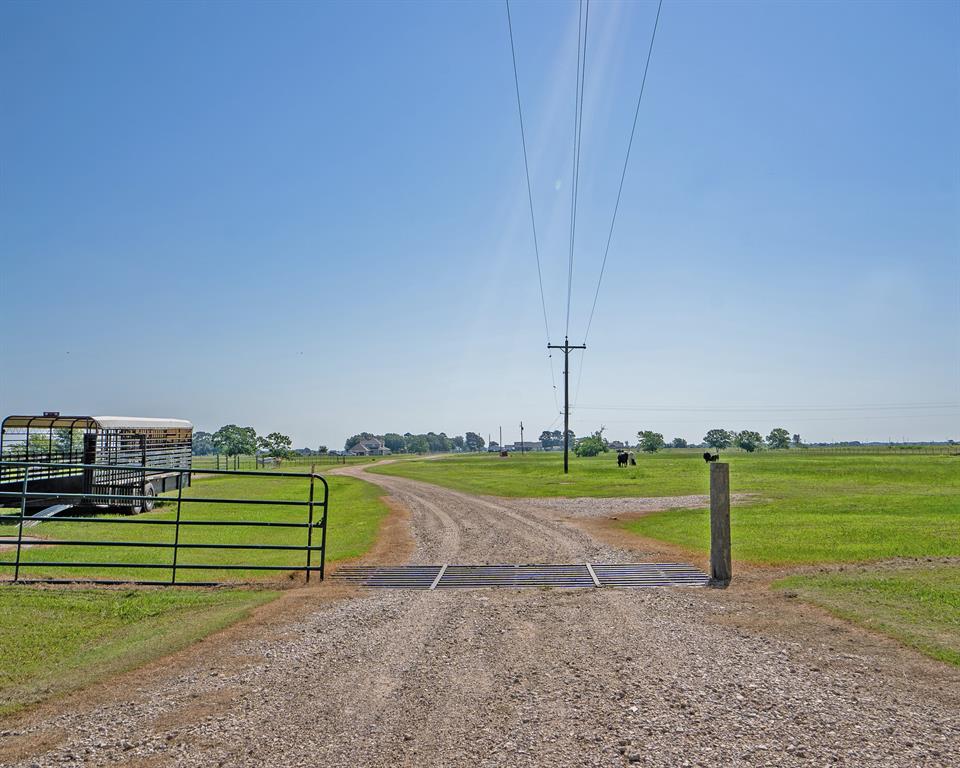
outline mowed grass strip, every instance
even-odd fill
[[[775,588],[794,592],[801,598],[824,608],[835,615],[888,635],[934,658],[960,666],[960,566],[942,566],[865,571],[849,571],[809,576],[799,574],[775,582]]]
[[[21,578],[66,577],[141,580],[165,580],[171,577],[172,549],[159,547],[36,545],[22,549],[20,574]],[[200,501],[204,498],[287,500],[307,500],[309,484],[305,478],[218,475],[196,478],[192,487],[184,491],[184,497],[199,500],[182,503],[181,521],[210,520],[282,522],[307,522],[308,508],[265,505],[222,504]],[[371,546],[388,507],[381,501],[384,492],[371,484],[353,478],[331,476],[326,558],[328,562],[360,556]],[[175,520],[175,503],[168,501],[150,513],[134,516],[102,516],[98,518],[120,520],[113,524],[98,522],[45,522],[25,530],[26,535],[54,540],[115,541],[146,543],[172,543],[175,531],[172,525],[144,524],[142,520]],[[224,581],[275,580],[287,578],[282,571],[190,569],[190,564],[227,564],[297,566],[305,564],[306,552],[285,550],[228,549],[180,549],[178,556],[177,581]],[[180,544],[305,545],[307,529],[230,526],[184,526],[180,528]],[[7,547],[0,554],[0,576],[11,577],[15,550]],[[135,565],[159,563],[163,568],[111,567],[88,568],[68,565],[83,562]],[[30,565],[42,561],[66,562],[66,567]],[[319,545],[322,532],[319,528],[313,530],[313,545]],[[318,482],[314,491],[318,501],[323,489]],[[319,551],[312,555],[313,565],[319,564]],[[323,510],[315,508],[315,520],[319,520]]]
[[[732,492],[756,494],[753,501],[733,505],[731,521],[734,559],[743,562],[776,565],[873,560],[899,557],[960,556],[960,456],[851,456],[787,450],[723,454],[730,467]],[[614,453],[588,459],[572,458],[569,476],[562,473],[562,455],[550,453],[499,456],[470,456],[378,466],[372,471],[409,477],[470,492],[515,497],[558,497],[661,496],[709,493],[709,470],[700,456],[693,452],[666,452],[653,455],[637,454],[637,467],[617,468]],[[708,510],[678,510],[655,513],[623,524],[628,531],[702,552],[709,551]]]
[[[135,590],[51,589],[11,586],[0,589],[0,643],[5,650],[0,656],[0,715],[8,714],[34,702],[132,668],[154,658],[177,651],[195,641],[246,616],[252,608],[273,599],[277,593],[263,590],[219,590],[163,589]]]
[[[190,563],[302,564],[306,555],[301,552],[241,550],[182,550],[179,580],[244,580],[260,584],[262,588],[238,589],[158,588],[134,589],[0,586],[0,642],[6,651],[0,657],[0,716],[47,697],[68,691],[175,651],[246,616],[252,608],[276,597],[280,592],[266,588],[287,577],[274,572],[190,570]],[[353,478],[331,477],[327,562],[361,556],[374,544],[380,523],[388,511],[378,487]],[[47,567],[29,565],[40,560],[140,563],[165,562],[173,555],[170,549],[88,546],[34,546],[23,550],[22,577],[64,577],[126,579],[169,579],[170,569]],[[306,499],[307,481],[302,479],[221,476],[198,478],[186,494],[193,498]],[[115,524],[46,522],[26,530],[27,535],[63,539],[143,541],[172,541],[173,526],[126,523]],[[305,529],[183,527],[180,542],[215,543],[304,543]],[[307,509],[254,505],[240,506],[200,502],[184,504],[182,519],[306,520]],[[169,503],[151,513],[122,520],[173,519],[176,509]],[[8,547],[0,552],[0,576],[11,577],[14,551]],[[15,534],[15,526],[4,525],[0,531]],[[321,531],[314,531],[316,545]]]

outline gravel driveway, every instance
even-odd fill
[[[28,719],[3,736],[20,751],[16,765],[245,766],[767,766],[960,766],[960,677],[955,671],[819,615],[777,625],[794,607],[786,600],[772,608],[736,583],[729,590],[474,590],[438,592],[369,591],[345,599],[311,598],[310,608],[250,636],[202,644],[189,661],[133,681],[109,700],[66,707],[48,720]],[[366,475],[410,509],[417,563],[561,563],[637,561],[641,555],[610,549],[555,518],[555,511],[474,497],[396,477]],[[815,629],[793,634],[804,621]]]

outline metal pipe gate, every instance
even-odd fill
[[[152,548],[171,551],[171,558],[164,562],[131,563],[115,562],[80,562],[61,560],[24,561],[22,555],[24,544],[24,523],[32,520],[27,511],[28,500],[77,504],[107,504],[116,502],[115,494],[87,493],[81,497],[60,493],[29,490],[31,469],[47,470],[63,466],[88,470],[108,469],[138,471],[147,477],[156,467],[85,464],[60,464],[0,461],[0,467],[17,467],[25,470],[20,491],[0,491],[0,504],[19,498],[19,514],[0,515],[0,523],[14,523],[17,528],[15,560],[11,563],[0,561],[0,566],[14,565],[13,579],[0,579],[0,583],[50,583],[129,584],[163,586],[220,586],[223,582],[177,580],[178,570],[241,570],[303,572],[308,583],[313,572],[322,580],[324,571],[329,485],[323,477],[314,473],[240,470],[236,471],[163,467],[162,471],[177,473],[179,482],[176,497],[136,496],[124,497],[125,501],[145,503],[149,501],[176,502],[175,519],[145,518],[137,515],[121,517],[69,516],[43,517],[43,523],[88,523],[104,525],[146,525],[173,526],[173,540],[165,542],[94,540],[54,540],[30,539],[29,546],[117,547]],[[301,478],[309,480],[309,491],[306,500],[183,497],[183,479],[194,474],[208,475],[251,476],[270,478]],[[302,529],[306,531],[306,544],[266,544],[184,543],[180,541],[181,528],[193,526],[209,526],[281,529]],[[182,505],[187,503],[212,503],[220,505],[264,505],[306,508],[306,520],[301,522],[222,519],[182,520]],[[219,550],[291,551],[304,553],[304,563],[300,565],[266,565],[254,563],[177,563],[181,550]],[[28,567],[59,568],[144,569],[170,570],[170,579],[149,580],[56,578],[21,578],[21,572]],[[320,545],[313,544],[315,528],[320,528]],[[322,496],[317,498],[316,481],[322,485]],[[319,553],[319,564],[313,564],[313,552]]]

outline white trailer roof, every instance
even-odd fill
[[[107,416],[93,416],[92,419],[96,421],[101,428],[108,429],[193,429],[191,421],[180,419],[153,418],[147,417]]]
[[[20,416],[9,416],[3,420],[2,428],[23,428],[28,427],[32,429],[55,428],[123,429],[192,429],[194,425],[188,420],[142,417],[106,416],[38,416],[22,415]]]

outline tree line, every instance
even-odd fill
[[[295,455],[305,455],[324,454],[328,452],[326,446],[320,446],[318,450],[292,448],[292,439],[288,436],[276,431],[260,437],[253,427],[242,427],[231,424],[222,427],[214,433],[195,431],[192,438],[194,455],[200,456],[218,453],[228,456],[261,454],[277,458],[288,458]]]
[[[663,434],[650,430],[640,430],[637,434],[637,448],[645,452],[653,453],[668,447],[675,448],[704,447],[720,450],[733,446],[750,453],[763,449],[782,450],[803,445],[799,434],[791,435],[788,430],[780,427],[774,429],[765,437],[753,430],[730,430],[719,428],[708,430],[700,446],[691,446],[684,438],[676,437],[668,444],[665,440]],[[602,436],[605,427],[601,426],[599,430],[574,442],[574,452],[579,456],[595,456],[610,449],[610,443]]]
[[[348,451],[362,441],[376,439],[381,441],[392,453],[418,453],[464,451],[476,452],[484,450],[486,443],[478,433],[468,431],[465,435],[447,436],[444,432],[437,433],[432,432],[417,434],[408,432],[403,434],[395,433],[387,433],[379,435],[365,431],[352,436],[345,441],[344,450]]]

